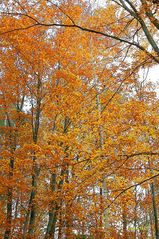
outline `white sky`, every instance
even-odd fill
[[[155,83],[156,85],[156,90],[158,98],[159,98],[159,66],[157,65],[149,69],[148,75],[147,79]]]
[[[146,67],[143,71],[143,69],[140,69],[139,73],[140,77],[140,79],[142,82],[145,78],[145,82],[151,81],[151,82],[155,84],[155,91],[157,92],[157,96],[159,99],[159,65],[156,65],[152,67],[148,69],[148,67],[146,70]]]
[[[148,78],[154,82],[158,82],[159,84],[159,65],[158,67],[157,65],[149,69]]]

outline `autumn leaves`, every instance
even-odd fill
[[[1,160],[0,187],[1,196],[0,201],[0,234],[3,239],[50,238],[97,238],[139,238],[158,237],[158,211],[157,207],[158,175],[158,101],[152,84],[140,81],[139,71],[141,67],[148,67],[158,62],[156,43],[157,21],[154,14],[151,24],[152,30],[146,21],[150,17],[144,4],[140,4],[140,9],[135,5],[135,1],[120,1],[116,3],[109,2],[105,8],[91,9],[91,5],[81,2],[77,4],[73,2],[61,3],[57,6],[48,1],[32,2],[18,1],[13,4],[6,2],[1,17],[1,53],[0,98],[1,109],[0,118],[3,122],[0,129]],[[149,9],[153,12],[153,7],[147,2]]]

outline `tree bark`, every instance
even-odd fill
[[[155,230],[155,238],[158,239],[159,239],[159,235],[158,222],[158,216],[156,203],[155,196],[155,192],[154,183],[152,182],[150,186],[151,186],[152,199],[153,211],[154,216]]]
[[[57,217],[58,206],[57,203],[52,201],[50,206],[49,213],[49,218],[47,226],[46,234],[45,235],[45,239],[54,239],[55,229],[56,225]],[[50,185],[52,193],[53,192],[56,190],[56,175],[54,172],[51,176]]]
[[[9,239],[11,234],[12,224],[12,207],[13,193],[13,189],[12,185],[10,186],[8,186],[7,199],[7,208],[6,219],[7,226],[4,235],[4,239]],[[8,126],[9,128],[10,126],[9,138],[10,146],[10,150],[12,154],[14,153],[16,146],[15,141],[16,141],[13,134],[11,127],[12,127],[11,121],[7,112],[6,113],[7,120]],[[8,177],[9,181],[11,181],[13,177],[14,163],[14,158],[12,157],[9,162],[9,173]],[[11,183],[13,182],[8,182]]]
[[[12,186],[10,187],[8,187],[7,200],[7,227],[4,234],[4,239],[9,239],[10,237],[11,232],[12,216],[12,204],[13,194],[13,190]],[[13,175],[14,164],[14,160],[12,159],[10,159],[9,168],[9,178],[11,179]]]
[[[35,157],[35,155],[33,157],[33,163],[32,182],[31,181],[32,190],[30,196],[30,197],[26,219],[24,226],[23,236],[24,239],[26,238],[26,235],[24,233],[26,233],[26,228],[29,224],[28,233],[28,238],[31,238],[35,231],[35,222],[37,214],[37,207],[35,203],[36,194],[37,184],[37,180],[40,172],[40,168],[38,168],[36,155]],[[38,136],[40,124],[41,109],[42,93],[42,82],[39,75],[38,76],[37,84],[36,99],[36,109],[34,114],[34,106],[32,103],[32,135],[34,144],[37,144],[38,140]],[[33,154],[35,154],[36,153],[34,151]]]

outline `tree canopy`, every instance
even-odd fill
[[[143,239],[152,238],[159,239],[158,213],[159,189],[159,129],[159,123],[157,85],[148,75],[149,69],[159,64],[159,1],[143,0],[125,0],[89,1],[17,0],[5,0],[0,3],[0,67],[0,215],[0,238],[5,239],[112,239]]]

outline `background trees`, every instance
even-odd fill
[[[0,81],[1,157],[0,161],[1,171],[0,177],[1,183],[0,211],[1,237],[5,239],[18,238],[62,238],[158,238],[158,141],[158,100],[153,84],[145,79],[141,80],[141,69],[147,69],[158,63],[158,11],[157,4],[149,1],[139,1],[109,1],[102,6],[85,2],[62,2],[54,3],[50,1],[23,1],[5,2],[1,4],[1,68]]]

